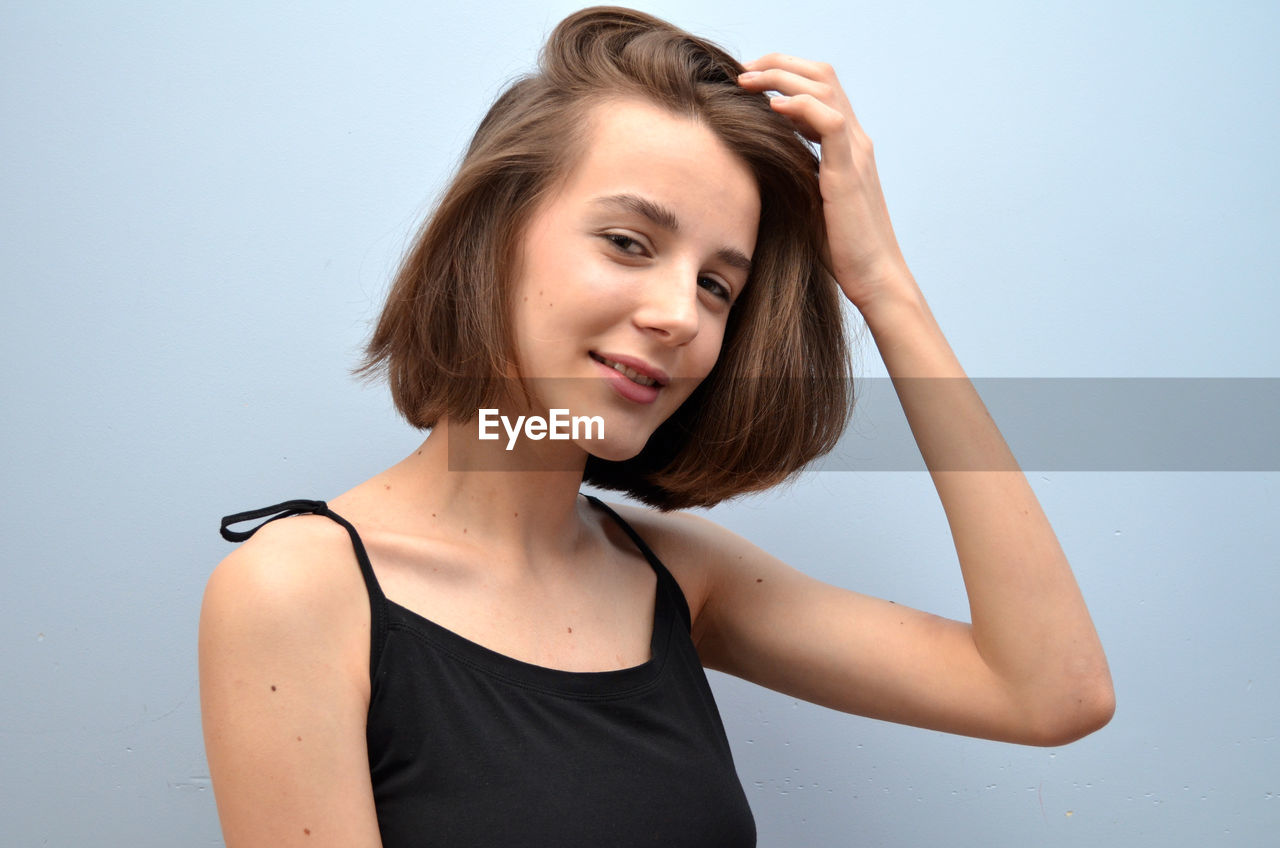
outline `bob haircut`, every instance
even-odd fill
[[[519,372],[511,330],[511,293],[520,262],[522,238],[532,213],[561,186],[585,149],[589,109],[622,97],[643,99],[707,127],[750,168],[760,193],[761,212],[750,280],[730,313],[718,362],[686,402],[656,430],[640,453],[626,461],[587,460],[584,482],[622,492],[661,510],[710,506],[733,496],[777,485],[835,446],[853,406],[851,365],[838,290],[822,259],[825,231],[816,155],[787,119],[771,110],[765,95],[746,91],[735,82],[743,67],[719,47],[647,14],[616,7],[595,7],[572,14],[555,28],[541,52],[538,72],[519,78],[498,97],[477,129],[457,173],[403,261],[357,374],[386,376],[398,411],[417,429],[431,428],[442,416],[457,423],[473,420],[481,408],[498,406],[510,374]]]

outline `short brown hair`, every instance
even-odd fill
[[[848,419],[853,403],[851,366],[838,289],[821,259],[825,235],[815,153],[760,94],[746,91],[735,81],[744,68],[721,48],[647,14],[615,7],[596,7],[571,14],[556,27],[541,52],[538,72],[519,78],[499,96],[478,127],[457,174],[404,260],[357,374],[386,374],[398,410],[414,427],[429,428],[441,417],[470,421],[480,408],[496,406],[513,367],[510,286],[529,216],[562,182],[582,151],[586,111],[596,104],[620,97],[638,97],[706,126],[751,169],[761,194],[761,212],[750,280],[731,311],[718,363],[685,403],[657,429],[639,455],[618,463],[589,456],[583,480],[599,487],[622,491],[661,509],[710,506],[730,497],[776,485],[834,446]]]

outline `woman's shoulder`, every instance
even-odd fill
[[[360,645],[357,634],[363,633],[367,641],[369,614],[367,595],[348,534],[342,526],[321,515],[299,515],[268,522],[214,567],[206,586],[201,614],[201,648],[210,650],[257,645],[263,649],[329,653],[352,650],[353,656],[367,657],[367,644]]]
[[[749,543],[712,520],[696,513],[681,511],[663,511],[640,505],[608,502],[608,506],[635,530],[680,585],[695,621],[724,569],[734,569],[733,562],[741,560],[740,547]]]
[[[360,583],[360,573],[355,563],[351,540],[345,528],[329,518],[319,515],[298,515],[271,521],[256,530],[251,538],[240,545],[216,566],[210,580],[210,585],[254,593],[265,602],[303,601],[313,603],[322,599],[350,577]]]

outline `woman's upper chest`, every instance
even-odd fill
[[[377,581],[390,601],[471,642],[508,657],[539,666],[570,671],[606,671],[634,667],[649,661],[654,622],[656,574],[641,554],[608,544],[588,546],[581,554],[547,568],[524,562],[480,542],[459,543],[443,538],[365,530],[362,534]]]

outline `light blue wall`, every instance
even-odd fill
[[[418,436],[396,420],[382,389],[361,387],[346,376],[402,249],[485,107],[506,79],[530,65],[541,36],[573,5],[491,2],[463,12],[423,3],[8,3],[0,16],[0,243],[4,463],[0,647],[0,843],[17,846],[221,845],[200,734],[195,654],[198,605],[208,571],[230,548],[216,536],[219,515],[291,497],[329,497],[403,456]],[[1274,4],[846,2],[711,0],[643,5],[748,57],[776,49],[833,62],[871,139],[902,246],[962,362],[978,377],[1280,377],[1277,285],[1280,12]],[[1112,725],[1076,745],[1049,751],[962,739],[835,714],[719,676],[713,679],[764,845],[1257,846],[1274,844],[1280,819],[1280,648],[1276,473],[1033,472],[1030,476],[1076,569],[1112,662],[1120,706]],[[942,513],[925,474],[822,472],[786,490],[715,510],[715,518],[821,578],[944,614],[965,616],[964,597]],[[862,373],[884,373],[867,345]]]

